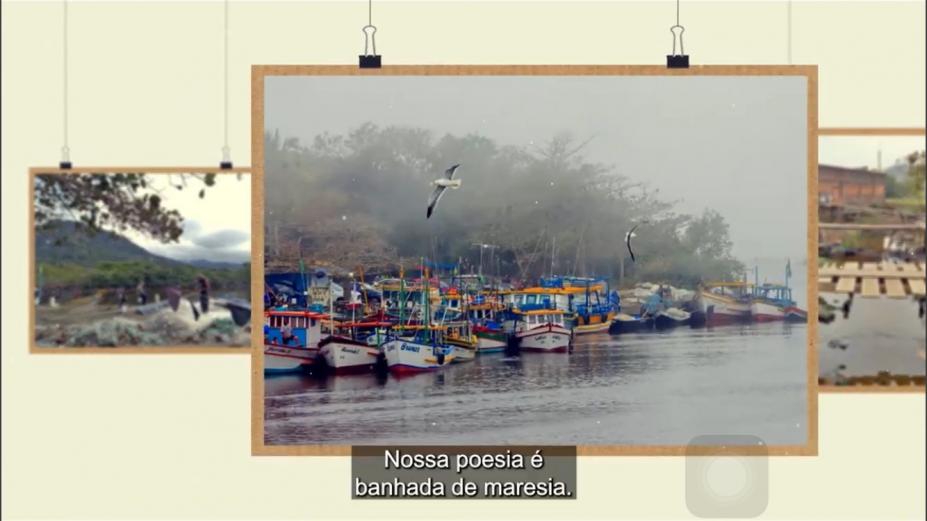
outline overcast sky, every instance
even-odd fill
[[[156,254],[180,260],[206,260],[220,262],[245,262],[250,258],[251,194],[249,174],[242,175],[240,181],[235,174],[217,174],[215,185],[207,188],[203,200],[198,197],[200,182],[188,182],[189,186],[181,191],[170,187],[168,176],[161,174],[149,174],[151,188],[160,190],[164,208],[178,210],[184,218],[184,231],[177,243],[164,244],[132,230],[123,234],[140,246]],[[179,175],[173,175],[173,184],[180,184]]]
[[[759,258],[805,258],[807,251],[806,163],[807,153],[806,83],[803,77],[692,77],[600,76],[326,77],[269,77],[265,86],[265,128],[307,143],[320,133],[343,133],[369,121],[382,126],[405,125],[431,129],[436,135],[478,133],[503,144],[524,145],[544,143],[559,133],[570,132],[578,142],[593,138],[584,151],[588,160],[614,165],[619,173],[657,188],[665,199],[680,199],[678,210],[697,214],[707,207],[719,211],[730,225],[735,254],[744,260]]]
[[[906,156],[915,151],[921,151],[925,149],[925,137],[907,136],[824,136],[820,138],[819,151],[819,163],[848,167],[868,167],[872,169],[878,168],[879,154],[881,150],[882,164],[883,168],[891,167],[896,161],[905,161]]]

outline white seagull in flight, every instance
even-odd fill
[[[460,165],[456,164],[446,170],[443,178],[436,179],[432,184],[435,185],[435,189],[429,198],[426,219],[431,217],[439,201],[447,188],[458,189],[461,185],[461,179],[453,179],[454,174]]]

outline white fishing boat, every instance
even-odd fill
[[[455,354],[455,347],[441,344],[440,339],[441,328],[435,327],[419,329],[413,337],[400,337],[389,340],[382,347],[389,370],[392,374],[405,374],[431,371],[441,369],[453,362]]]
[[[264,353],[264,375],[291,373],[306,371],[313,364],[318,353],[318,349],[311,349],[280,346],[269,344],[265,344]]]
[[[352,322],[339,324],[337,328],[342,334],[332,334],[319,342],[319,353],[324,359],[328,371],[337,374],[352,374],[373,372],[380,354],[380,344],[386,340],[385,329],[391,326],[390,322],[385,321],[382,312],[372,320],[361,322]],[[336,327],[333,321],[330,326],[330,331],[335,331]]]
[[[515,326],[515,335],[518,340],[520,351],[559,352],[565,353],[569,351],[573,338],[572,331],[564,325],[563,311],[559,310],[545,309],[520,312],[514,312],[518,317]]]
[[[366,341],[355,340],[349,337],[337,335],[331,335],[322,340],[319,345],[319,352],[324,358],[330,372],[337,374],[352,374],[372,372],[375,367],[378,356],[380,352],[378,347],[368,345]]]

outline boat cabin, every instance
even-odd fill
[[[789,287],[783,285],[766,283],[753,288],[753,297],[759,299],[769,301],[784,307],[796,305],[793,299],[792,301],[791,290]]]
[[[313,311],[289,311],[269,310],[265,312],[264,329],[264,344],[269,344],[292,347],[312,348],[317,346],[321,338],[321,322],[327,316]]]
[[[538,310],[528,312],[520,313],[518,321],[524,325],[526,329],[531,329],[535,327],[545,326],[550,324],[562,327],[566,327],[564,321],[564,315],[562,311],[554,310]]]

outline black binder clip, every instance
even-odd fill
[[[72,169],[72,163],[69,157],[69,147],[65,146],[62,149],[62,158],[59,164],[59,170],[68,170]]]
[[[230,153],[230,149],[228,146],[224,146],[222,150],[223,154],[222,162],[221,160],[220,165],[220,169],[224,170],[228,170],[233,168],[233,164],[231,160]]]
[[[363,27],[363,31],[365,36],[365,52],[363,55],[359,55],[359,67],[363,69],[374,69],[381,68],[381,56],[376,54],[375,35],[377,28],[371,24]]]
[[[684,53],[683,42],[683,34],[685,30],[683,26],[678,24],[671,27],[670,30],[673,35],[673,54],[666,56],[667,68],[676,69],[682,69],[689,68],[689,56]],[[678,39],[678,43],[679,53],[676,52]]]

